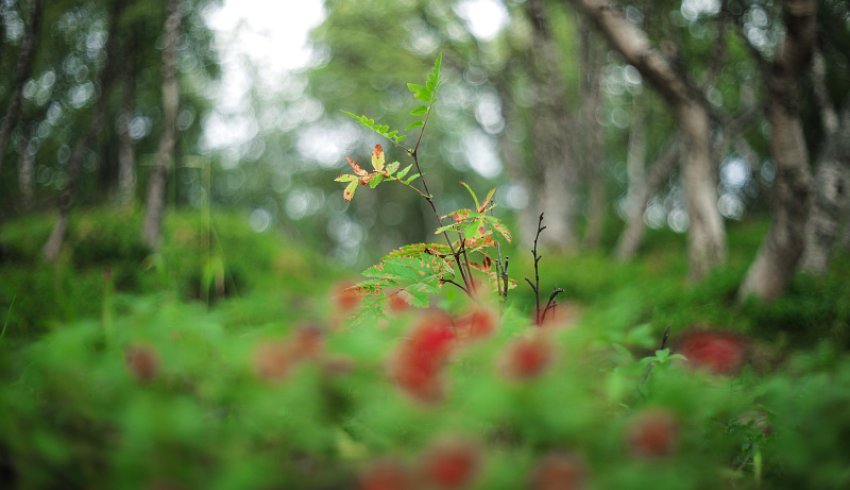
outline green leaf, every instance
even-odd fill
[[[356,175],[350,174],[343,174],[333,179],[337,182],[350,182],[359,180],[359,179]]]
[[[403,179],[409,172],[413,166],[413,164],[409,164],[408,166],[403,169],[395,175],[395,178],[399,179]]]
[[[420,177],[420,173],[416,173],[414,174],[406,180],[403,182],[407,185],[410,185],[413,181]]]
[[[477,196],[470,186],[463,181],[460,181],[460,184],[466,188],[472,197],[475,204],[475,209],[480,209],[479,201],[478,200]]]
[[[347,111],[341,111],[345,114],[356,120],[359,124],[365,128],[375,132],[380,135],[386,138],[395,144],[400,145],[401,141],[405,139],[407,135],[399,135],[399,130],[394,130],[390,131],[390,127],[387,125],[376,124],[374,119],[369,118],[364,115],[359,116]]]
[[[405,131],[409,131],[416,128],[424,126],[424,121],[416,121],[411,123],[405,127]]]
[[[430,90],[425,87],[425,86],[413,83],[408,83],[407,85],[409,90],[414,96],[417,99],[427,104],[431,102],[431,95]]]
[[[370,188],[375,189],[384,179],[384,178],[383,174],[377,173],[373,175],[369,181],[369,184]]]
[[[442,51],[435,60],[434,66],[427,79],[426,83],[426,87],[430,94],[432,100],[437,92],[440,84],[441,67],[442,55]]]
[[[351,181],[346,187],[344,191],[343,196],[345,201],[350,202],[353,198],[360,182],[356,181]]]
[[[415,116],[420,116],[425,115],[428,111],[429,107],[426,105],[422,105],[417,107],[410,112],[410,115]]]
[[[481,205],[482,206],[477,206],[477,209],[479,213],[485,212],[486,208],[491,202],[495,194],[496,190],[496,188],[492,188],[488,193],[484,201]]]
[[[399,161],[395,161],[391,163],[386,165],[385,169],[387,173],[388,176],[390,176],[397,171],[400,165]]]

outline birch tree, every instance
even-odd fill
[[[805,230],[811,198],[809,160],[800,114],[800,79],[805,73],[813,55],[816,37],[816,16],[819,3],[815,0],[785,0],[782,5],[785,28],[784,38],[779,45],[767,75],[766,85],[768,90],[767,117],[770,127],[770,150],[776,169],[773,193],[773,210],[771,226],[759,249],[739,291],[739,298],[754,296],[762,300],[772,300],[782,293],[793,276],[803,251]]]
[[[176,124],[179,102],[179,90],[176,71],[177,46],[179,39],[181,19],[180,0],[168,0],[167,13],[164,29],[164,48],[162,54],[162,84],[163,128],[159,143],[155,166],[148,182],[146,205],[142,234],[143,242],[156,251],[160,246],[161,238],[161,225],[165,208],[166,184],[174,156],[177,129]]]
[[[683,156],[682,182],[690,224],[688,238],[688,254],[691,279],[701,279],[714,267],[724,262],[726,257],[726,244],[724,224],[716,206],[717,199],[715,166],[711,145],[711,125],[709,109],[698,88],[657,49],[651,43],[646,33],[637,26],[626,19],[618,3],[612,0],[570,0],[571,4],[578,8],[592,21],[614,49],[620,53],[628,63],[632,64],[661,96],[670,109],[681,129],[687,151]]]

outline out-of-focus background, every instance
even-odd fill
[[[850,3],[839,0],[0,0],[0,488],[172,489],[641,488],[850,488],[850,292]],[[405,168],[419,135],[420,192],[375,177],[347,203],[337,176],[351,172],[346,156],[368,169],[375,144]],[[456,238],[434,235],[440,215],[475,206],[462,181],[480,197],[495,189],[495,208],[455,242],[490,254],[451,259],[439,253],[455,245],[401,246]],[[410,94],[435,71],[437,59],[443,80],[429,112]],[[408,140],[394,145],[343,111],[402,130]],[[499,295],[486,295],[491,282],[500,284]],[[434,208],[422,197],[426,180]],[[415,124],[427,112],[424,134]]]
[[[345,167],[343,155],[365,161],[372,145],[382,141],[340,111],[347,110],[402,128],[412,103],[404,83],[421,81],[437,54],[444,52],[444,84],[423,147],[423,162],[442,211],[461,207],[466,192],[455,183],[462,178],[479,190],[497,185],[499,210],[518,222],[522,243],[529,243],[539,211],[548,213],[547,244],[561,248],[605,246],[631,256],[640,244],[640,226],[686,233],[692,221],[679,174],[691,147],[665,95],[603,38],[601,29],[581,16],[576,2],[474,0],[374,2],[325,1],[278,2],[228,1],[180,1],[174,58],[177,101],[173,155],[159,155],[171,167],[164,194],[168,208],[197,208],[209,198],[215,207],[238,210],[258,233],[280,232],[346,264],[360,266],[393,247],[426,237],[432,224],[423,205],[399,188],[370,194],[347,206],[332,178]],[[55,210],[64,190],[73,187],[73,207],[118,203],[143,205],[168,124],[162,96],[167,2],[44,1],[3,1],[0,99],[4,113],[0,147],[0,215],[4,222],[27,213]],[[623,12],[628,21],[639,27],[707,112],[711,147],[710,204],[727,224],[769,212],[776,165],[770,151],[771,131],[765,108],[772,94],[765,83],[784,33],[780,1],[685,0],[629,3]],[[826,1],[818,13],[814,65],[800,76],[800,96],[795,100],[810,161],[818,162],[828,144],[830,117],[840,119],[848,90],[848,8],[843,1]],[[389,158],[404,160],[404,152],[389,148]],[[203,166],[210,166],[209,189],[204,185]]]

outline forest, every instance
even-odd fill
[[[199,489],[850,489],[850,58],[850,5],[844,0],[319,0],[273,2],[226,0],[0,0],[0,489]],[[251,8],[266,18],[262,29],[232,13]]]

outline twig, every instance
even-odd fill
[[[554,309],[557,305],[556,298],[559,294],[565,291],[561,288],[555,288],[550,295],[547,304],[542,313],[541,322],[545,321],[546,314],[552,309]]]
[[[433,200],[433,196],[428,188],[426,179],[419,162],[418,151],[431,110],[430,105],[420,132],[418,139],[414,148],[407,151],[413,160],[421,180],[425,195],[422,195],[431,208],[435,216],[440,227],[444,224]],[[471,278],[467,278],[459,255],[459,251],[456,251],[452,242],[446,231],[443,231],[443,235],[449,247],[457,265],[465,287],[462,287],[466,294],[471,296],[470,283]]]
[[[544,214],[542,211],[538,220],[538,226],[533,246],[532,253],[534,261],[535,281],[533,285],[529,278],[525,278],[525,279],[531,287],[535,294],[535,303],[536,307],[535,312],[535,324],[539,326],[542,322],[540,305],[539,282],[540,284],[539,273],[539,262],[542,257],[538,255],[538,243],[540,235],[547,227],[542,225]]]
[[[509,256],[506,256],[503,270],[502,274],[502,278],[504,282],[504,298],[507,299],[509,287],[509,278],[508,274],[509,262]]]
[[[658,349],[656,350],[661,350],[665,349],[667,342],[669,338],[670,326],[668,325],[665,329],[663,335],[662,340]],[[647,367],[641,381],[641,385],[646,382],[652,370],[654,363],[650,363]]]

